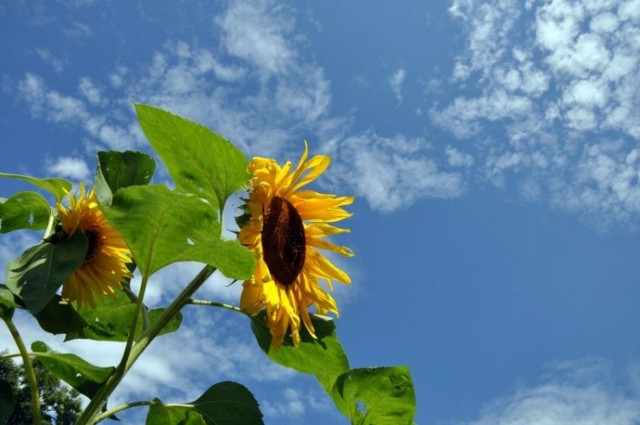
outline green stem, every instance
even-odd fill
[[[162,313],[153,323],[150,327],[144,330],[137,342],[129,350],[125,350],[127,355],[123,357],[121,362],[115,372],[93,398],[82,414],[78,421],[77,425],[85,425],[91,423],[96,423],[94,416],[103,405],[127,372],[128,372],[138,358],[152,341],[183,307],[192,296],[216,269],[210,266],[205,266],[201,271],[187,286],[170,305]],[[146,279],[143,279],[143,285],[139,299],[140,306],[141,304],[143,287],[146,285]],[[140,312],[138,308],[136,318]]]
[[[34,368],[31,359],[24,343],[15,325],[11,319],[3,316],[2,317],[10,332],[17,346],[22,358],[31,393],[31,402],[33,418],[33,425],[41,425],[42,422],[41,413],[40,397]]]
[[[135,311],[130,330],[121,360],[113,374],[109,377],[105,383],[97,392],[83,412],[78,421],[78,425],[89,423],[95,423],[91,419],[94,414],[103,407],[107,399],[121,381],[128,370],[126,366],[131,353],[137,330],[139,318],[144,307],[143,302],[145,292],[148,280],[148,277],[144,276],[141,282],[141,286],[137,298]]]
[[[236,312],[246,314],[239,308],[233,305],[213,301],[203,300],[199,300],[191,298],[187,300],[187,304],[205,306],[219,307]]]
[[[158,401],[134,401],[136,402],[131,402],[117,406],[106,411],[95,417],[95,421],[96,423],[108,418],[117,413],[124,410],[131,408],[143,406],[155,406],[176,407],[180,407],[193,408],[193,405],[187,404],[164,404]]]

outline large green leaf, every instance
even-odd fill
[[[14,408],[14,397],[12,389],[10,383],[3,379],[0,379],[0,424],[5,424],[13,412]]]
[[[156,398],[150,408],[146,420],[146,425],[206,425],[206,423],[200,414],[196,411],[194,407],[183,405],[178,406],[174,405],[164,405],[160,400]]]
[[[136,104],[136,109],[141,126],[150,143],[167,168],[178,189],[182,191],[195,194],[208,200],[214,208],[221,210],[227,198],[241,188],[249,179],[247,168],[248,161],[244,155],[227,140],[203,126],[160,109],[148,105]]]
[[[247,388],[240,384],[229,381],[225,381],[212,386],[196,400],[191,403],[201,415],[207,425],[263,425],[262,414],[259,409],[259,406],[253,395]]]
[[[41,194],[34,192],[22,192],[14,195],[7,199],[0,199],[0,233],[7,233],[16,230],[24,229],[35,230],[44,229],[47,225],[52,211],[47,201]]]
[[[148,185],[152,179],[155,169],[155,162],[152,157],[142,152],[128,151],[123,152],[111,151],[102,151],[98,153],[98,168],[95,181],[95,186],[96,196],[100,204],[110,205],[113,193],[122,188],[137,185]]]
[[[111,206],[102,205],[102,209],[110,223],[120,232],[129,247],[143,276],[149,276],[159,269],[175,262],[186,261],[196,261],[216,267],[227,276],[236,279],[244,279],[251,276],[254,266],[254,256],[236,241],[223,240],[219,239],[220,227],[216,212],[207,201],[197,196],[170,190],[161,184],[149,186],[133,186],[121,189],[114,195]]]
[[[0,317],[9,318],[13,316],[15,309],[18,305],[14,300],[14,295],[4,284],[0,284]]]
[[[86,322],[70,304],[58,295],[54,295],[47,305],[38,313],[35,316],[42,329],[50,333],[59,334],[79,331],[87,326]]]
[[[365,425],[407,425],[412,424],[416,409],[414,386],[407,366],[398,366],[396,367],[365,368],[353,369],[341,375],[336,381],[332,393],[335,402],[351,420],[352,424]],[[358,405],[362,404],[367,409],[363,412]]]
[[[334,321],[327,317],[312,314],[311,319],[314,326],[317,339],[313,338],[304,327],[300,332],[301,340],[300,346],[296,347],[289,336],[285,338],[281,347],[277,351],[271,344],[271,335],[265,323],[264,313],[262,312],[252,317],[252,330],[261,348],[268,356],[273,361],[284,366],[292,368],[300,372],[314,374],[323,388],[330,394],[335,381],[338,376],[349,369],[349,362],[336,335]]]
[[[94,396],[100,387],[109,377],[115,369],[114,367],[99,367],[91,364],[79,357],[73,354],[64,354],[53,352],[44,342],[36,341],[31,346],[33,353],[47,370],[76,389],[76,390],[90,398]]]
[[[106,341],[126,341],[131,329],[131,325],[136,309],[136,304],[122,291],[118,291],[114,297],[105,297],[102,303],[98,303],[95,309],[87,308],[81,309],[79,313],[88,325],[84,328],[76,332],[67,333],[66,340],[81,339],[88,339]],[[176,331],[180,327],[182,320],[182,315],[179,313],[161,330],[160,335]],[[147,312],[147,318],[148,326],[155,322],[165,309],[161,308],[157,308]],[[137,339],[143,330],[143,324],[140,320],[137,327],[135,339]]]
[[[72,236],[55,243],[47,241],[28,249],[18,258],[7,263],[7,287],[22,300],[28,310],[33,314],[37,314],[48,304],[64,281],[82,264],[89,245],[88,238],[81,232],[75,232]]]
[[[0,173],[0,177],[19,179],[28,182],[49,192],[53,195],[57,202],[60,202],[67,192],[71,190],[72,184],[66,180],[59,178],[37,178],[29,176],[6,173]]]

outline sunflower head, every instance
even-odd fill
[[[250,162],[249,171],[254,177],[250,180],[249,195],[245,208],[250,217],[239,233],[239,240],[255,253],[256,268],[252,279],[244,281],[240,307],[251,315],[266,307],[266,323],[272,335],[272,344],[279,349],[288,330],[294,343],[298,345],[300,341],[299,331],[302,321],[311,335],[315,337],[315,332],[307,309],[313,305],[319,314],[334,313],[339,314],[335,301],[320,284],[324,282],[331,290],[333,280],[350,285],[350,278],[346,273],[333,265],[318,249],[332,251],[348,257],[354,255],[349,248],[335,245],[324,238],[349,231],[329,224],[342,220],[352,215],[342,207],[353,203],[354,197],[343,197],[301,189],[324,172],[330,163],[330,156],[318,155],[308,159],[308,150],[305,143],[305,150],[296,168],[289,161],[281,167],[275,160],[257,157]]]
[[[63,231],[68,237],[79,231],[83,232],[90,242],[82,265],[72,273],[62,286],[62,297],[76,304],[79,309],[85,304],[95,308],[95,295],[100,301],[105,296],[113,296],[116,290],[122,289],[121,283],[126,277],[131,277],[131,272],[126,265],[131,262],[131,254],[126,244],[118,232],[110,226],[98,206],[93,189],[86,195],[85,185],[80,184],[80,194],[76,199],[68,192],[69,208],[59,203],[57,207],[58,215]]]

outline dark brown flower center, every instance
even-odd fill
[[[276,281],[287,286],[293,283],[304,266],[306,243],[303,221],[292,204],[283,198],[275,196],[264,213],[263,226],[261,233],[264,259],[272,275]]]
[[[85,264],[91,261],[94,255],[97,246],[98,240],[98,233],[92,230],[85,230],[85,234],[88,240],[88,246],[83,262]]]

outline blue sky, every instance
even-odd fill
[[[43,176],[61,175],[75,182],[91,180],[97,150],[149,149],[133,114],[132,101],[154,104],[205,124],[234,142],[247,154],[297,160],[307,139],[313,152],[332,154],[333,162],[319,189],[356,196],[349,236],[340,240],[356,251],[354,259],[338,260],[354,279],[352,287],[335,289],[340,308],[339,335],[354,367],[408,364],[413,374],[418,402],[417,423],[441,425],[640,424],[640,318],[636,307],[640,294],[640,0],[615,1],[454,0],[445,2],[237,1],[215,2],[11,1],[0,4],[0,103],[1,171]],[[291,373],[266,361],[252,339],[246,319],[221,312],[191,308],[179,333],[159,339],[123,383],[112,403],[156,397],[175,402],[193,399],[212,383],[231,378],[249,386],[261,403],[267,424],[345,424],[312,378]],[[29,316],[16,317],[28,340],[45,339],[58,350],[78,352],[98,364],[114,364],[122,347],[108,343],[93,352],[90,345],[40,335]],[[153,285],[148,303],[161,306],[198,267],[186,263],[162,271]],[[38,236],[17,233],[0,238],[0,266],[5,264]],[[239,288],[216,277],[199,296],[238,304]],[[10,180],[0,182],[0,197],[25,187]],[[140,408],[122,417],[139,424],[146,412]],[[189,354],[174,348],[195,339],[197,348]],[[12,347],[4,329],[0,349]]]

